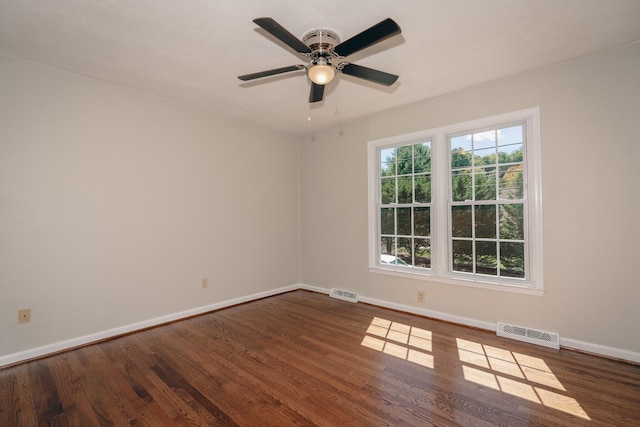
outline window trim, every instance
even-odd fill
[[[543,282],[542,193],[540,127],[540,114],[539,107],[531,108],[426,130],[369,141],[367,145],[368,177],[368,218],[369,272],[447,284],[533,295],[543,295],[545,291]],[[518,279],[496,278],[496,280],[485,280],[483,276],[456,273],[449,271],[448,206],[449,177],[450,173],[449,151],[447,147],[447,135],[498,126],[519,121],[526,121],[525,162],[526,185],[525,189],[528,220],[527,248],[528,252],[528,279],[524,281]],[[434,251],[430,270],[417,270],[396,266],[382,265],[379,261],[378,233],[379,223],[377,204],[378,200],[380,167],[378,159],[378,148],[413,143],[427,139],[431,140],[431,176],[432,180],[431,221],[431,246],[439,250]]]

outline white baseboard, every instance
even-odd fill
[[[300,289],[321,293],[329,295],[330,293],[330,289],[326,288],[309,285],[304,284],[300,284]]]
[[[497,323],[493,323],[431,310],[396,303],[367,297],[360,295],[359,301],[374,305],[437,319],[459,324],[483,329],[495,332],[497,328]],[[637,363],[640,363],[640,353],[631,351],[573,339],[560,337],[560,344],[561,348],[572,349],[586,352],[611,358],[624,360]],[[317,292],[329,294],[331,289],[301,284],[301,289],[311,290]]]
[[[253,294],[163,316],[59,342],[11,354],[0,356],[0,367],[44,356],[80,346],[170,322],[213,311],[243,303],[295,290],[300,289],[326,294],[331,293],[329,288],[300,284],[296,284],[268,291]],[[497,324],[470,318],[449,314],[367,297],[360,296],[359,301],[369,304],[433,318],[468,326],[495,331]],[[561,337],[560,342],[561,347],[583,351],[603,356],[640,363],[640,353],[622,349]]]
[[[640,353],[627,350],[582,341],[568,338],[564,338],[560,337],[560,348],[573,349],[607,357],[624,360],[637,363],[640,363]]]
[[[446,321],[493,331],[496,331],[496,324],[450,314],[401,304],[360,296],[359,301],[378,306],[428,317]]]
[[[18,352],[11,354],[0,356],[0,367],[52,354],[69,349],[140,330],[178,320],[224,308],[243,303],[295,290],[301,289],[299,284],[289,286],[232,299],[196,308],[174,313],[139,322],[91,334],[54,343],[39,347]]]

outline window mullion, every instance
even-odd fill
[[[450,196],[450,182],[451,166],[448,160],[448,150],[446,150],[446,139],[444,134],[436,134],[432,146],[432,165],[431,171],[432,181],[432,202],[431,231],[432,258],[432,267],[436,274],[443,275],[452,268],[450,254],[452,250],[450,242],[451,240],[450,231],[448,225],[451,221],[450,215],[451,211]]]

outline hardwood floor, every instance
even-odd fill
[[[0,370],[0,426],[64,425],[73,426],[124,425],[319,426],[435,425],[439,426],[602,425],[625,426],[640,425],[640,367],[565,350],[558,351],[496,337],[490,333],[363,304],[352,304],[307,291],[295,291],[192,318]]]

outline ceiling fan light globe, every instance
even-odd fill
[[[324,85],[330,82],[334,78],[335,74],[335,69],[330,65],[314,65],[309,67],[307,71],[308,76],[313,83],[320,85]]]

